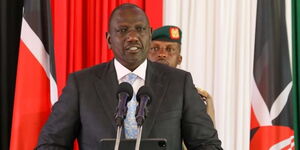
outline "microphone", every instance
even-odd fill
[[[123,121],[126,116],[127,110],[127,104],[131,99],[133,94],[133,90],[132,86],[128,83],[127,82],[123,82],[119,85],[116,96],[119,101],[118,105],[116,109],[115,119],[116,123],[117,126],[121,126],[123,125]]]
[[[148,112],[147,107],[150,105],[152,98],[153,93],[151,88],[147,86],[143,86],[138,90],[136,98],[139,104],[138,105],[136,111],[136,121],[138,126],[142,126],[146,117]]]
[[[136,96],[137,100],[138,104],[139,103],[136,109],[136,120],[138,128],[138,133],[139,131],[137,138],[135,148],[135,150],[139,150],[140,146],[141,139],[142,133],[142,126],[147,115],[148,110],[147,109],[151,102],[153,93],[151,88],[146,86],[142,86],[138,91]]]

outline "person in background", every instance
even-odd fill
[[[137,125],[134,119],[130,119],[134,113],[136,107],[129,106],[129,103],[136,103],[135,96],[139,88],[145,85],[153,90],[152,102],[148,109],[148,114],[143,126],[142,138],[163,138],[167,139],[167,145],[169,150],[182,150],[182,146],[181,142],[183,139],[188,149],[195,150],[218,150],[222,149],[221,142],[218,138],[217,132],[210,118],[205,111],[205,105],[194,86],[191,75],[188,72],[146,60],[150,45],[152,36],[148,18],[142,9],[135,5],[127,3],[116,7],[110,16],[109,27],[106,37],[109,48],[113,51],[115,58],[108,62],[97,65],[71,74],[68,78],[67,84],[57,103],[53,106],[51,114],[48,120],[41,131],[37,148],[38,150],[49,149],[61,150],[72,149],[73,143],[76,138],[78,139],[79,148],[82,150],[103,150],[99,148],[99,140],[106,138],[116,138],[116,131],[117,129],[114,115],[118,102],[116,95],[119,84],[123,82],[129,82],[133,87],[133,97],[128,104],[128,110],[124,124],[124,129],[121,138],[132,139],[136,139],[137,135]],[[129,123],[125,123],[127,118]]]
[[[153,31],[152,36],[152,41],[150,50],[148,53],[148,58],[150,61],[165,64],[171,67],[176,67],[181,64],[182,60],[181,51],[181,46],[182,32],[179,27],[175,26],[163,26]],[[198,93],[199,93],[206,104],[207,106],[207,112],[213,121],[214,123],[215,117],[214,108],[213,104],[213,100],[210,94],[206,91],[200,88],[197,88]]]

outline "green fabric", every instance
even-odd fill
[[[292,40],[293,46],[293,60],[293,92],[294,112],[294,124],[295,138],[295,142],[296,150],[299,150],[299,110],[300,106],[299,102],[300,96],[300,70],[300,4],[299,0],[292,0],[292,36],[293,42]]]
[[[179,27],[173,26],[163,26],[153,31],[152,35],[152,39],[153,41],[155,40],[162,41],[177,42],[181,45],[182,33]]]

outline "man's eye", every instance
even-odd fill
[[[137,27],[136,30],[139,31],[143,31],[147,29],[144,27]]]
[[[118,29],[115,31],[123,33],[127,32],[127,28],[121,28],[119,29]]]
[[[128,30],[124,28],[125,29],[120,29],[120,32],[126,32]]]
[[[170,47],[166,48],[166,51],[169,52],[173,52],[175,50],[172,48],[168,48]]]
[[[154,51],[158,51],[159,49],[159,47],[152,47],[151,50]]]

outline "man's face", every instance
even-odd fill
[[[150,47],[151,37],[151,28],[150,28],[146,17],[142,10],[135,8],[129,8],[125,9],[121,9],[115,12],[111,19],[111,21],[109,29],[109,33],[107,33],[107,41],[114,54],[116,59],[123,65],[127,68],[132,71],[135,69],[146,59],[148,51]]]
[[[152,41],[150,50],[148,54],[148,59],[151,61],[169,65],[169,66],[174,67],[175,67],[180,64],[182,60],[182,56],[180,54],[180,44],[176,42],[158,41],[154,40],[156,41]]]

